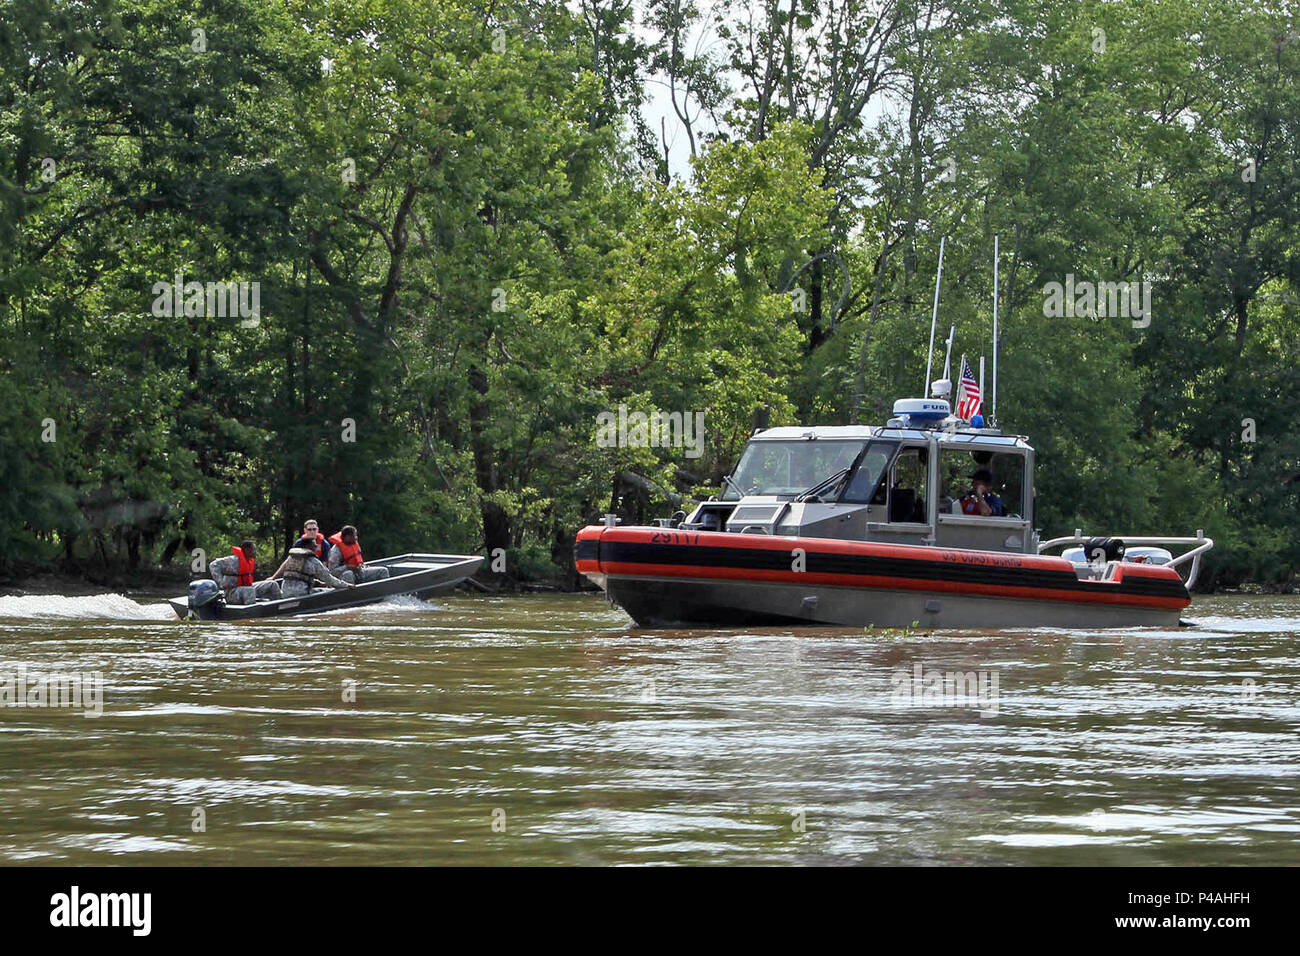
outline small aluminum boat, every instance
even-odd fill
[[[449,590],[475,573],[484,561],[481,556],[448,555],[412,553],[367,561],[365,565],[389,567],[391,577],[343,589],[317,588],[308,595],[256,602],[248,605],[229,605],[220,597],[197,605],[187,596],[167,600],[181,619],[217,620],[227,621],[314,613],[375,603],[388,597],[409,594],[424,598]]]
[[[620,526],[615,516],[578,532],[576,566],[642,627],[808,625],[947,628],[1176,626],[1188,604],[1202,554],[1214,545],[1207,537],[1085,537],[1081,532],[1043,542],[1034,526],[1034,451],[1025,438],[949,415],[947,401],[903,400],[886,426],[780,427],[754,433],[721,495],[651,527]],[[997,504],[992,514],[967,513],[971,471],[988,473]],[[1069,545],[1077,546],[1064,557],[1046,552]],[[1184,548],[1176,558],[1165,546]],[[1178,571],[1190,566],[1186,582]]]

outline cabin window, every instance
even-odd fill
[[[840,500],[846,503],[866,504],[873,503],[884,504],[885,487],[882,483],[882,478],[897,446],[893,443],[876,441],[872,443],[863,456]]]
[[[899,454],[891,470],[889,489],[889,522],[923,523],[927,521],[928,463],[928,449],[919,447],[905,447]]]
[[[973,475],[982,470],[990,473],[989,489],[1001,500],[1004,517],[1021,518],[1024,513],[1025,456],[1017,452],[1001,452],[988,449],[953,448],[943,448],[940,458],[940,510],[945,513],[964,514],[961,503],[972,491]]]

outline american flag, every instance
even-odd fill
[[[965,355],[962,358],[961,378],[959,386],[955,414],[963,420],[968,421],[981,411],[981,393],[980,386],[971,369]]]

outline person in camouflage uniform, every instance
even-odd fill
[[[387,578],[391,575],[387,567],[365,564],[361,552],[357,530],[353,525],[347,525],[329,539],[333,546],[328,557],[330,571],[349,583],[360,584]]]
[[[209,562],[209,574],[222,590],[227,604],[251,604],[258,600],[271,600],[280,597],[280,583],[270,579],[259,582],[254,581],[256,561],[256,545],[250,540],[245,540],[237,547],[232,547],[232,554]]]
[[[332,588],[341,588],[352,587],[352,583],[334,576],[316,556],[316,541],[306,538],[301,538],[291,547],[285,560],[273,575],[271,580],[282,580],[282,597],[304,596],[310,594],[313,582]]]

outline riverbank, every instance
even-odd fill
[[[107,567],[56,568],[14,563],[0,570],[0,596],[54,595],[77,596],[95,595],[107,591],[126,594],[139,593],[150,594],[182,592],[192,576],[187,568],[118,569]]]

